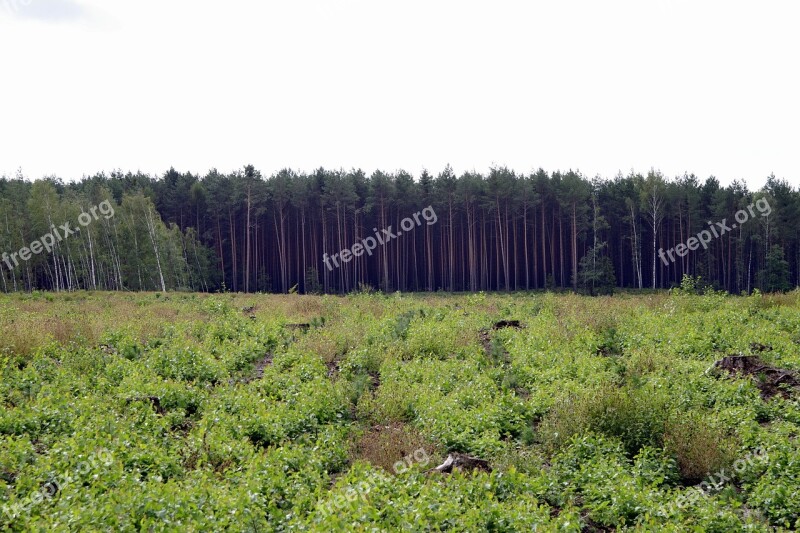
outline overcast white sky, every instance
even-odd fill
[[[336,0],[249,1],[143,0],[0,0],[0,174],[14,175],[19,167],[30,178],[54,174],[67,180],[113,168],[161,174],[170,167],[202,173],[213,167],[226,172],[251,163],[268,175],[284,166],[309,171],[319,166],[393,170],[403,168],[417,175],[423,167],[438,173],[448,161],[457,172],[500,164],[525,172],[541,166],[548,170],[574,168],[589,176],[659,169],[668,177],[692,171],[702,178],[714,175],[724,183],[744,178],[751,187],[760,187],[770,173],[800,185],[800,7],[794,1],[734,1],[670,0],[517,2]]]

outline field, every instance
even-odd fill
[[[799,389],[794,371],[800,370],[800,294],[736,297],[713,293],[676,292],[594,298],[552,293],[447,295],[359,294],[343,297],[325,296],[164,293],[40,293],[0,296],[0,530],[220,531],[602,531],[621,529],[657,531],[721,531],[791,529],[800,527]],[[449,457],[462,466],[447,473],[433,470]]]

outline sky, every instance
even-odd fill
[[[758,189],[771,173],[800,186],[800,71],[798,67],[800,4],[793,1],[679,0],[585,1],[313,0],[271,1],[235,0],[0,0],[0,175],[57,176],[67,180],[117,169],[162,175],[169,168],[203,174],[213,167],[227,173],[250,163],[267,175],[283,168],[310,171],[316,167],[419,172],[425,167],[435,174],[450,164],[457,173],[503,165],[518,171],[574,169],[590,177],[656,169],[669,178],[691,172],[703,179],[713,175],[726,185],[737,178]]]

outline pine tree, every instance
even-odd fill
[[[773,245],[767,254],[765,267],[759,271],[758,275],[759,285],[762,291],[767,292],[784,292],[790,288],[789,275],[789,264],[786,260],[783,248],[777,245]]]

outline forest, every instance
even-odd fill
[[[171,169],[161,176],[119,171],[68,181],[53,177],[31,180],[21,174],[0,178],[0,253],[9,254],[24,250],[63,223],[75,221],[94,206],[107,202],[114,206],[114,216],[97,218],[70,237],[23,261],[0,263],[0,290],[7,292],[40,290],[63,291],[86,290],[318,293],[344,293],[363,290],[400,291],[502,291],[562,289],[609,293],[616,288],[652,289],[676,287],[686,275],[701,279],[710,287],[732,293],[787,290],[798,285],[800,270],[800,190],[772,175],[761,190],[751,192],[742,180],[723,186],[714,176],[703,180],[694,175],[666,177],[659,172],[620,174],[611,179],[589,178],[576,171],[536,171],[525,175],[503,167],[458,175],[448,166],[439,173],[372,172],[321,169],[308,173],[285,169],[267,177],[250,165],[228,174],[213,170],[202,176]],[[436,224],[425,223],[335,268],[326,267],[323,259],[384,230],[397,231],[403,219],[428,207],[436,214]]]

